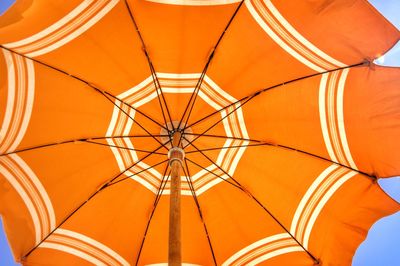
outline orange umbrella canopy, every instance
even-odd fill
[[[372,61],[386,52],[400,39],[400,32],[388,22],[365,0],[310,1],[256,0],[73,0],[69,1],[19,0],[0,19],[0,212],[15,259],[25,265],[134,265],[165,264],[168,259],[168,222],[170,189],[168,155],[172,133],[182,132],[181,147],[186,151],[181,173],[182,235],[182,262],[193,265],[349,265],[355,250],[375,220],[399,210],[399,205],[380,189],[376,179],[400,175],[400,69],[376,66]]]

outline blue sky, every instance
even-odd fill
[[[353,262],[353,266],[396,266],[400,265],[400,212],[382,219],[375,223],[369,232],[366,240],[361,244],[354,257]],[[400,0],[369,0],[383,15],[400,29]],[[11,254],[3,231],[3,227],[0,218],[0,265],[4,266],[19,265],[14,262]],[[384,190],[392,197],[400,203],[400,177],[390,179],[380,180],[379,183]],[[379,64],[393,66],[400,66],[400,42],[396,46],[383,57],[376,61]],[[0,15],[15,0],[0,0]]]

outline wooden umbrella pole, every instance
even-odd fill
[[[181,136],[181,132],[175,132],[173,136],[172,147],[169,152],[169,161],[171,168],[170,205],[169,228],[169,245],[168,264],[174,266],[180,266],[182,261],[181,256],[181,204],[180,200],[181,196],[181,179],[180,172],[182,165],[182,161],[184,157],[184,151],[178,147]]]

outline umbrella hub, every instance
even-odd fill
[[[193,131],[190,127],[186,127],[186,123],[181,122],[179,126],[179,121],[172,121],[172,125],[169,121],[167,124],[166,123],[162,129],[161,127],[160,135],[160,139],[162,143],[167,143],[164,145],[170,149],[174,147],[173,146],[170,141],[172,138],[175,132],[180,132],[182,136],[180,140],[180,145],[178,146],[183,147],[187,146],[189,142],[193,140],[194,136]]]
[[[185,154],[184,150],[178,147],[174,147],[170,149],[168,153],[168,157],[170,166],[172,166],[172,164],[174,161],[178,161],[181,165],[183,165],[183,161],[185,156]]]

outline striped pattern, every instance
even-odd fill
[[[29,122],[31,116],[34,98],[35,84],[35,77],[34,66],[32,61],[3,49],[2,50],[7,66],[7,77],[8,81],[7,98],[4,117],[0,131],[0,154],[14,151],[17,148],[26,132]]]
[[[156,73],[164,93],[174,93],[191,94],[194,90],[201,73],[187,74]],[[223,90],[208,77],[205,76],[198,95],[214,109],[219,110],[237,101]],[[117,97],[136,108],[138,108],[156,98],[157,95],[153,81],[151,76],[142,82]],[[249,138],[246,128],[240,103],[220,112],[220,116],[224,117],[231,112],[233,113],[223,120],[223,125],[227,136],[239,138]],[[128,135],[132,127],[133,123],[132,119],[128,118],[118,107],[114,107],[112,118],[107,132],[107,136],[124,136]],[[242,148],[222,149],[217,159],[217,164],[232,176],[246,148]],[[215,185],[221,182],[222,180],[204,170],[194,174],[193,179],[193,185],[198,195]],[[157,193],[163,175],[153,169],[132,177],[132,179],[140,183],[153,192]],[[121,172],[138,160],[136,152],[131,150],[111,147]],[[106,140],[111,145],[133,148],[135,148],[129,138],[123,138],[111,139]],[[224,147],[245,145],[249,142],[240,140],[226,140]],[[135,111],[123,104],[118,100],[114,102],[134,119]],[[191,195],[187,180],[183,176],[182,181],[182,195]],[[146,168],[149,166],[141,162],[136,168],[125,173],[126,177]],[[224,177],[224,173],[215,166],[209,166],[207,169]],[[163,193],[164,194],[170,194],[169,181]]]
[[[45,248],[52,249],[68,253],[81,258],[95,265],[130,265],[124,258],[110,248],[99,242],[82,234],[72,231],[64,229],[58,229],[48,237],[45,242],[43,242],[38,248]]]
[[[279,12],[270,0],[246,0],[245,3],[248,10],[256,21],[275,43],[296,59],[310,68],[318,72],[323,72],[327,70],[346,66],[345,64],[333,58],[321,50],[309,41],[296,30]]]
[[[61,19],[45,29],[25,39],[10,43],[4,44],[5,47],[12,49],[17,52],[24,54],[30,57],[36,57],[50,52],[62,46],[76,38],[90,28],[106,15],[120,0],[86,0]]]
[[[146,1],[153,2],[162,4],[179,5],[199,6],[206,6],[219,5],[230,4],[242,1],[240,0],[148,0]]]
[[[227,179],[230,177],[226,175],[219,169],[214,165],[212,165],[206,168],[208,170],[201,170],[191,177],[192,182],[197,196],[201,195],[203,193],[213,186],[223,181],[222,179],[217,177],[214,174],[221,176],[222,178]],[[136,173],[142,169],[138,167],[134,167],[129,171],[127,171],[125,175],[128,176],[132,175],[131,179],[132,179],[144,186],[155,194],[157,194],[158,190],[163,179],[162,175],[158,171],[151,169],[138,175],[133,175],[136,171]],[[181,195],[188,196],[193,196],[186,176],[181,175]],[[162,195],[170,195],[170,180],[165,175],[164,180],[167,179]],[[214,173],[213,175],[210,172]]]
[[[197,197],[212,187],[224,181],[220,178],[226,179],[224,180],[229,179],[229,176],[228,176],[216,166],[215,165],[211,165],[206,168],[207,170],[202,169],[194,175],[192,176],[193,186],[196,192]],[[216,175],[220,176],[221,178],[217,177]]]
[[[340,166],[333,164],[322,172],[309,188],[301,200],[296,210],[290,229],[291,234],[302,243],[305,248],[308,248],[310,236],[314,225],[320,213],[327,202],[333,195],[344,183],[357,174],[356,172]]]
[[[0,156],[0,173],[11,185],[19,195],[23,201],[31,217],[35,233],[35,242],[37,244],[49,234],[55,227],[55,216],[51,201],[43,186],[33,171],[17,154],[12,154],[7,156]]]
[[[357,170],[357,167],[353,160],[348,144],[346,136],[344,120],[343,101],[344,90],[346,79],[350,69],[344,69],[339,71],[323,74],[321,78],[319,90],[319,110],[321,127],[325,144],[330,158],[333,161],[350,167]]]
[[[285,233],[277,234],[260,240],[244,248],[237,252],[222,264],[224,266],[233,266],[246,265],[248,266],[253,265],[257,265],[273,257],[292,252],[304,252],[304,251],[289,234]]]

